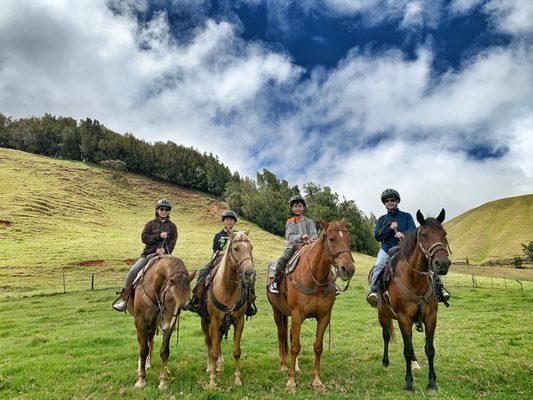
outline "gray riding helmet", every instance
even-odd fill
[[[388,188],[383,191],[381,195],[381,199],[382,203],[384,203],[386,198],[387,199],[393,197],[398,199],[398,203],[402,200],[398,191],[394,189]]]
[[[305,209],[307,206],[305,199],[300,195],[295,195],[290,198],[289,203],[290,207],[292,207],[295,202],[302,202],[304,206]]]
[[[230,218],[234,219],[235,223],[238,220],[237,215],[234,211],[230,210],[225,210],[222,214],[222,218],[221,216],[222,221],[226,218]]]
[[[171,201],[170,201],[166,199],[161,199],[157,201],[155,208],[156,210],[160,208],[161,207],[167,207],[170,209],[172,209],[172,205]]]

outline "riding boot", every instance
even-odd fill
[[[283,277],[284,273],[283,274],[284,265],[279,266],[279,260],[277,265],[276,268],[274,279],[270,285],[268,287],[268,291],[271,293],[275,294],[279,293],[279,287],[278,287],[282,277]]]
[[[444,285],[439,275],[435,275],[434,278],[434,283],[436,295],[438,301],[443,303],[446,307],[450,307],[449,306],[448,300],[449,300],[451,296],[449,292],[444,287]]]
[[[126,311],[127,306],[127,302],[129,298],[133,291],[133,285],[131,285],[127,288],[123,288],[121,292],[117,292],[118,295],[119,293],[119,297],[113,302],[112,306],[114,310],[122,312]]]
[[[183,309],[189,311],[197,313],[199,312],[200,304],[200,300],[203,294],[204,282],[204,280],[200,280],[202,281],[197,282],[197,284],[192,291],[192,296],[190,300],[184,305]]]
[[[255,304],[256,295],[255,294],[255,289],[252,287],[250,290],[249,296],[247,304],[247,308],[245,312],[246,317],[251,317],[257,314],[257,308]]]

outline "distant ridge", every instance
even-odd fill
[[[533,194],[505,198],[489,202],[468,211],[444,224],[448,234],[448,239],[453,252],[452,260],[461,261],[468,257],[470,264],[479,264],[491,261],[511,259],[516,256],[522,256],[521,243],[526,243],[533,240]]]

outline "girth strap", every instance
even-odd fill
[[[335,290],[336,289],[334,280],[329,286],[323,287],[318,289],[314,289],[310,287],[304,285],[296,281],[292,277],[292,275],[288,275],[288,278],[292,285],[299,291],[304,294],[312,296],[325,295]]]
[[[402,293],[405,295],[411,300],[418,304],[418,313],[417,324],[421,324],[425,306],[435,294],[434,287],[431,277],[430,278],[429,285],[425,295],[419,296],[414,293],[408,288],[404,285],[398,277],[394,276],[393,281]]]

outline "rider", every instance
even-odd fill
[[[288,242],[281,257],[275,262],[275,273],[273,282],[269,286],[268,290],[272,293],[279,293],[278,283],[283,275],[284,268],[295,252],[294,245],[303,243],[316,241],[318,236],[315,225],[312,220],[304,216],[303,213],[306,209],[307,205],[303,197],[299,195],[291,197],[289,203],[293,216],[287,220],[285,236]]]
[[[137,275],[146,265],[150,259],[157,255],[164,254],[171,254],[175,246],[178,236],[177,226],[170,220],[170,212],[172,208],[171,201],[163,199],[156,202],[155,211],[155,218],[146,223],[141,235],[141,239],[145,246],[144,250],[139,258],[131,268],[127,276],[121,295],[121,300],[113,304],[113,308],[118,311],[125,311],[128,299],[133,289],[132,284]]]
[[[225,249],[234,226],[238,221],[236,212],[229,210],[225,210],[222,214],[221,220],[222,220],[224,227],[220,232],[216,233],[213,239],[213,246],[212,244],[213,253],[211,261],[200,270],[197,279],[196,285],[192,291],[192,297],[188,303],[186,304],[184,308],[189,311],[198,312],[199,308],[200,298],[202,297],[205,281],[210,272],[221,260],[224,254]]]
[[[377,221],[374,233],[376,239],[382,243],[381,247],[378,253],[372,275],[372,280],[369,294],[367,296],[368,303],[373,307],[377,307],[378,303],[378,298],[377,294],[378,288],[378,277],[386,265],[390,257],[388,252],[393,247],[398,246],[399,242],[410,232],[416,230],[416,226],[412,217],[409,213],[400,211],[398,205],[401,199],[399,193],[394,189],[385,189],[381,195],[381,200],[387,210],[387,214],[381,216]],[[437,294],[437,299],[441,302],[443,298],[447,301],[449,298],[449,292],[442,293],[443,285],[438,275],[435,275],[435,283]]]

